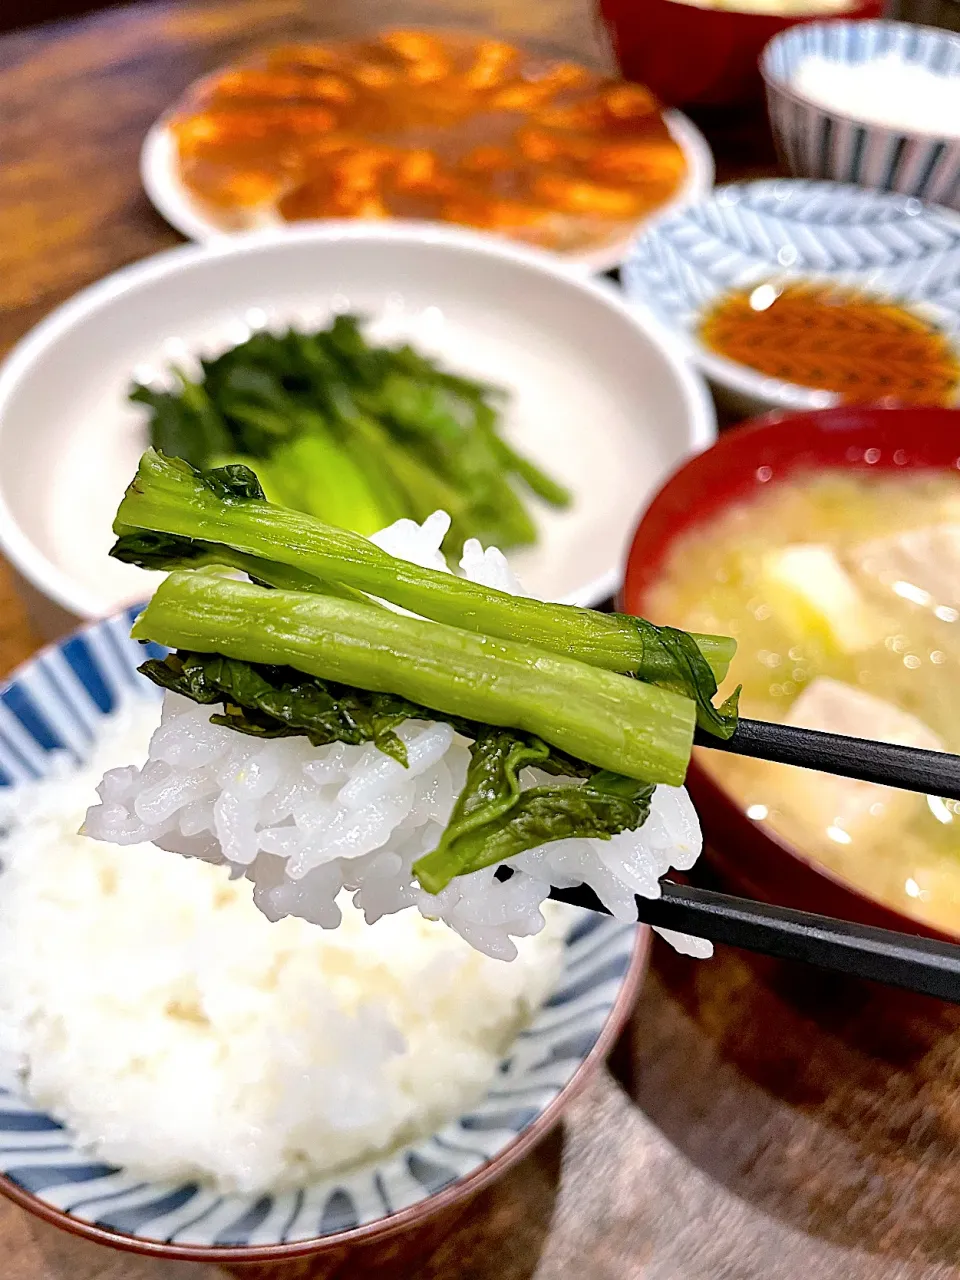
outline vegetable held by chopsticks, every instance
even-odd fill
[[[371,606],[322,595],[275,590],[208,575],[179,572],[167,577],[134,627],[133,636],[187,652],[214,653],[256,664],[291,667],[304,674],[377,693],[392,693],[437,712],[486,725],[511,728],[534,734],[571,757],[649,782],[682,783],[689,758],[695,722],[695,705],[682,695],[519,642],[502,640]]]
[[[627,615],[608,615],[574,606],[549,604],[513,595],[397,559],[364,538],[266,502],[255,476],[247,468],[227,468],[204,475],[185,463],[148,450],[117,513],[114,529],[119,539],[112,552],[115,557],[148,568],[180,567],[194,555],[215,559],[217,545],[257,561],[257,579],[274,586],[288,585],[288,572],[372,594],[432,620],[501,639],[520,641],[605,669],[627,673],[695,699],[702,727],[726,737],[735,725],[735,705],[716,711],[710,703],[737,647],[731,638],[683,633]],[[273,581],[277,564],[284,581]],[[157,534],[165,535],[158,551]]]
[[[163,453],[204,469],[240,462],[253,465],[270,500],[366,535],[406,516],[421,522],[436,509],[446,509],[452,520],[446,550],[457,555],[469,536],[507,548],[533,543],[537,533],[520,494],[525,488],[552,506],[564,507],[571,501],[569,492],[512,448],[499,434],[499,390],[446,372],[408,346],[378,347],[365,340],[356,317],[339,315],[328,329],[317,332],[258,333],[215,359],[202,361],[202,377],[194,382],[175,369],[176,384],[171,391],[135,384],[130,399],[149,408],[151,442]]]
[[[205,472],[149,452],[118,513],[116,555],[134,563],[174,570],[136,624],[135,635],[177,647],[177,652],[140,668],[154,682],[210,709],[214,722],[254,738],[303,737],[313,745],[373,743],[394,770],[413,761],[406,748],[436,731],[401,728],[407,720],[445,721],[471,745],[463,784],[440,829],[403,862],[372,911],[399,910],[418,898],[421,912],[444,919],[490,953],[509,958],[511,944],[490,932],[527,933],[531,922],[508,914],[548,896],[624,916],[622,897],[609,904],[606,856],[589,844],[636,831],[663,800],[655,784],[682,778],[693,742],[939,793],[960,794],[958,758],[737,719],[735,696],[719,708],[711,701],[736,646],[724,638],[690,635],[627,616],[609,616],[514,597],[396,559],[356,536],[267,502],[256,476],[243,465]],[[631,918],[774,955],[795,958],[960,1002],[960,948],[673,884],[632,878],[630,859],[639,846],[616,847],[621,888],[635,895]],[[87,815],[105,837],[122,843],[143,838],[140,816],[122,803],[104,804]],[[221,850],[223,861],[238,857],[260,887],[257,852],[302,836],[294,826],[266,827],[271,844]],[[518,883],[514,906],[495,896],[491,921],[457,915],[470,893],[487,898]],[[355,868],[363,859],[343,856],[319,869],[336,875],[329,892],[368,883]],[[300,887],[309,868],[310,835],[287,882]],[[165,847],[186,853],[179,834],[161,824],[154,837]],[[493,881],[471,875],[496,866]],[[247,582],[224,578],[224,571],[246,574]],[[413,610],[398,616],[383,601]]]
[[[396,559],[361,537],[267,502],[253,472],[237,465],[201,474],[187,463],[148,451],[117,513],[115,556],[151,568],[174,568],[134,627],[134,634],[179,651],[164,663],[146,663],[145,675],[201,703],[221,702],[220,722],[247,733],[278,736],[295,732],[319,743],[372,741],[394,756],[400,743],[391,732],[405,718],[447,720],[473,743],[468,778],[442,840],[414,869],[424,888],[437,893],[450,879],[543,843],[572,836],[609,836],[643,824],[654,784],[683,782],[696,725],[726,736],[735,724],[735,702],[716,710],[710,701],[733,653],[734,642],[716,637],[692,637],[631,618],[524,599]],[[582,782],[520,788],[519,773],[525,766]],[[250,583],[189,570],[218,564],[247,573]],[[413,617],[382,607],[383,599],[417,614]]]

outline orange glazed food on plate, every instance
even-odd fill
[[[172,113],[169,124],[176,143],[181,180],[224,229],[254,225],[269,213],[290,221],[328,217],[407,217],[447,221],[498,231],[559,251],[577,251],[602,245],[674,196],[685,175],[685,158],[665,125],[657,102],[643,86],[623,83],[575,63],[542,58],[497,40],[420,31],[390,31],[373,39],[284,46],[266,53],[258,63],[231,68],[202,81]]]

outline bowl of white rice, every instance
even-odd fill
[[[819,178],[887,191],[952,208],[960,208],[960,34],[907,23],[879,20],[816,22],[793,27],[773,38],[763,51],[760,66],[765,83],[769,117],[779,156],[787,171],[797,177]]]
[[[645,970],[649,934],[633,925],[547,903],[543,930],[518,940],[513,962],[483,954],[443,923],[407,909],[368,925],[348,900],[335,931],[291,915],[273,922],[254,906],[252,883],[196,858],[179,858],[148,844],[109,845],[77,833],[104,770],[141,763],[161,714],[156,689],[136,674],[145,650],[127,637],[134,610],[82,629],[21,668],[0,692],[0,1191],[28,1210],[70,1231],[122,1249],[210,1263],[270,1262],[402,1232],[471,1195],[523,1156],[559,1118],[562,1109],[609,1049],[631,1008]]]

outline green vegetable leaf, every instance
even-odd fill
[[[115,543],[110,552],[111,557],[147,570],[160,571],[209,568],[243,572],[257,585],[289,590],[296,590],[332,596],[372,605],[376,603],[363,593],[338,583],[324,582],[291,566],[260,559],[221,544],[211,543],[180,536],[145,531],[123,534]]]
[[[414,872],[427,891],[437,892],[457,875],[480,869],[543,843],[572,836],[609,837],[624,829],[640,826],[646,818],[653,787],[589,765],[554,749],[534,735],[494,728],[457,717],[443,715],[396,695],[372,692],[303,674],[291,668],[249,663],[212,654],[178,652],[161,661],[151,660],[139,667],[142,674],[161,687],[203,705],[221,704],[222,710],[210,717],[212,722],[245,734],[266,739],[303,735],[316,747],[339,741],[354,745],[370,742],[406,767],[406,748],[395,730],[409,718],[446,722],[473,741],[467,779],[438,848],[415,865]],[[531,766],[551,775],[586,779],[582,784],[521,788],[520,772]]]
[[[160,687],[177,692],[202,705],[222,703],[222,713],[211,716],[211,721],[248,735],[265,738],[304,736],[315,746],[339,742],[355,745],[373,741],[381,751],[406,766],[406,748],[394,730],[405,720],[423,715],[425,710],[395,695],[373,693],[303,675],[290,668],[257,665],[212,654],[178,653],[163,660],[150,660],[138,669]]]
[[[437,570],[415,566],[390,555],[365,538],[279,506],[220,502],[203,482],[197,469],[179,459],[167,458],[150,449],[143,454],[137,472],[117,512],[113,530],[120,538],[148,530],[206,542],[214,536],[227,557],[231,549],[270,568],[252,575],[279,586],[271,576],[277,564],[286,566],[307,581],[335,584],[381,598],[425,618],[506,641],[518,641],[601,668],[637,675],[651,683],[677,681],[673,661],[662,645],[646,643],[638,618],[514,596]],[[697,634],[692,637],[717,680],[724,680],[737,646],[732,638]]]
[[[438,847],[417,861],[412,868],[422,887],[433,894],[439,892],[454,878],[504,861],[526,850],[561,839],[575,837],[608,839],[624,830],[639,828],[647,818],[654,787],[605,771],[587,770],[587,780],[578,785],[535,786],[522,790],[519,775],[524,767],[544,768],[551,750],[537,738],[490,728],[473,743],[466,781]]]
[[[149,570],[166,570],[219,563],[224,563],[223,557],[230,554],[226,548],[181,536],[148,531],[127,534],[118,539],[109,553],[116,560]]]
[[[161,661],[149,660],[138,670],[162,688],[169,689],[202,704],[224,703],[224,715],[213,719],[239,731],[266,737],[305,736],[317,746],[339,741],[354,745],[371,740],[388,754],[406,764],[405,747],[392,731],[407,718],[447,723],[465,737],[479,740],[496,731],[467,718],[444,714],[396,694],[374,692],[308,675],[291,668],[227,658],[217,654],[178,651]],[[513,734],[516,740],[536,744],[537,768],[555,775],[590,777],[597,770],[530,735]]]
[[[255,472],[244,464],[232,463],[225,466],[213,468],[200,473],[203,484],[224,501],[266,501],[265,493]]]
[[[289,441],[276,450],[270,461],[271,476],[284,495],[284,504],[366,535],[376,532],[391,522],[392,512],[387,512],[378,502],[363,470],[334,439],[321,420],[316,429]]]
[[[537,495],[552,506],[563,509],[572,503],[572,494],[567,488],[559,484],[529,460],[520,454],[498,436],[493,436],[494,447],[502,459],[506,470],[514,473]]]
[[[525,739],[508,730],[490,729],[477,738],[471,748],[471,760],[466,780],[436,854],[443,855],[460,838],[502,817],[516,805],[521,790],[519,776],[524,767],[535,765],[549,757],[550,748],[538,738]],[[451,862],[456,863],[456,855],[452,855]]]
[[[561,506],[570,496],[532,463],[499,440],[501,391],[450,373],[408,346],[377,346],[367,341],[357,317],[341,315],[326,329],[315,332],[255,333],[246,341],[201,364],[201,381],[192,381],[175,369],[169,391],[135,385],[130,398],[149,409],[151,444],[161,452],[207,469],[220,459],[248,461],[262,471],[268,494],[331,524],[366,533],[406,516],[420,521],[441,505],[453,520],[444,548],[458,556],[466,539],[474,536],[504,549],[535,542],[536,528],[514,484],[519,481],[548,501]]]
[[[195,465],[203,466],[212,455],[231,451],[231,430],[203,388],[175,372],[176,384],[173,389],[160,391],[136,382],[128,395],[131,401],[148,407],[151,413],[150,428],[151,442],[155,448],[172,457],[181,457]]]
[[[740,685],[718,708],[712,703],[718,689],[716,677],[693,636],[686,632],[667,626],[658,626],[645,619],[628,615],[617,615],[624,621],[629,619],[636,627],[643,640],[643,656],[636,674],[638,678],[690,697],[696,702],[698,726],[724,740],[731,738],[737,726]]]

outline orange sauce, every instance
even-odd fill
[[[918,315],[886,300],[852,289],[802,282],[779,286],[768,284],[724,295],[704,314],[699,335],[709,349],[770,376],[803,386],[835,392],[849,403],[886,402],[908,404],[947,405],[954,403],[960,384],[960,360],[947,337]]]
[[[346,216],[428,218],[498,230],[555,249],[576,250],[604,243],[673,196],[685,175],[685,161],[648,89],[609,78],[575,63],[540,59],[502,41],[413,30],[386,32],[371,40],[284,46],[267,53],[258,64],[235,67],[202,81],[175,110],[169,123],[177,146],[181,180],[223,226],[240,225],[254,213],[272,209],[288,220]]]

